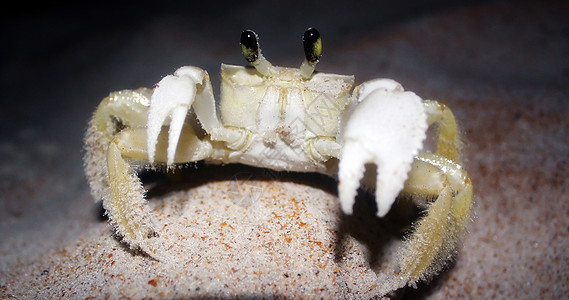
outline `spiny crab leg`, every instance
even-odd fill
[[[173,164],[177,146],[187,112],[195,99],[197,84],[202,84],[206,72],[199,68],[186,66],[178,69],[173,75],[169,75],[163,78],[157,85],[151,98],[148,114],[147,133],[147,139],[148,159],[152,164],[154,161],[157,142],[162,126],[169,124],[168,144],[167,153],[167,165]]]
[[[361,85],[355,93],[359,103],[348,119],[343,132],[343,142],[344,146],[340,155],[339,170],[339,196],[343,211],[348,214],[352,213],[357,190],[364,175],[366,163],[371,163],[377,165],[376,191],[377,216],[384,217],[390,209],[397,196],[403,188],[415,156],[419,153],[426,135],[427,126],[427,119],[422,99],[412,92],[404,92],[402,87],[395,81],[384,79],[380,79],[367,82]]]

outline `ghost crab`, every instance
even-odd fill
[[[197,67],[186,66],[163,78],[153,90],[145,88],[115,92],[102,100],[90,122],[85,141],[85,169],[94,199],[103,199],[103,205],[116,231],[130,247],[147,251],[147,244],[156,234],[144,196],[145,192],[129,161],[148,161],[151,166],[164,165],[168,167],[202,160],[219,163],[238,163],[276,170],[323,173],[338,179],[338,196],[344,213],[351,214],[358,188],[363,184],[375,190],[378,217],[385,216],[399,194],[416,195],[430,200],[423,217],[415,224],[413,233],[406,239],[400,259],[400,275],[411,282],[426,278],[438,272],[453,252],[470,217],[473,200],[472,182],[459,163],[460,143],[455,117],[446,105],[421,98],[391,79],[375,79],[356,86],[350,95],[355,76],[313,72],[322,52],[319,32],[311,28],[305,32],[303,39],[306,58],[298,69],[273,66],[261,54],[256,33],[247,29],[241,36],[241,50],[252,67],[221,64],[221,94],[219,119],[208,73]],[[435,153],[422,150],[427,131],[431,125],[437,125]],[[368,165],[376,166],[375,178],[363,178]],[[148,253],[159,259],[159,253]]]

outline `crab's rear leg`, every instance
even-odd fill
[[[144,126],[147,120],[147,112],[149,104],[149,99],[152,93],[150,89],[142,88],[135,90],[125,90],[112,93],[101,101],[89,122],[84,142],[85,155],[84,156],[84,167],[87,179],[90,186],[92,196],[97,201],[103,199],[108,193],[109,182],[106,162],[107,160],[107,149],[116,134],[125,126],[131,127]]]
[[[96,200],[102,199],[104,207],[115,230],[131,248],[139,248],[152,255],[157,256],[149,248],[150,238],[155,236],[154,227],[150,218],[150,210],[144,197],[144,189],[135,171],[128,161],[144,161],[148,158],[146,128],[149,101],[152,91],[147,88],[134,91],[127,90],[113,93],[101,102],[89,124],[85,141],[85,170],[91,189],[92,194]],[[186,162],[200,160],[208,156],[211,151],[211,144],[207,139],[202,141],[194,133],[191,126],[185,124],[181,131],[181,136],[174,162]],[[158,136],[156,146],[156,162],[161,163],[167,161],[167,149],[168,127],[163,127]]]
[[[148,155],[146,147],[146,128],[127,128],[114,136],[113,141],[109,144],[107,156],[107,163],[109,183],[109,196],[103,200],[104,207],[117,231],[128,245],[134,248],[140,248],[152,256],[155,252],[149,248],[149,239],[155,236],[154,226],[149,218],[150,210],[144,197],[145,191],[136,173],[126,160],[144,161]],[[174,163],[181,163],[202,160],[206,158],[211,154],[212,148],[209,142],[198,139],[190,126],[183,126],[178,144],[178,150],[174,159]],[[156,148],[156,162],[164,164],[167,160],[168,128],[164,127],[158,137]]]
[[[109,194],[103,200],[103,205],[111,223],[117,232],[131,248],[144,248],[144,242],[155,235],[154,226],[149,218],[150,210],[144,198],[144,189],[139,179],[128,163],[123,159],[115,140],[109,144],[107,155],[107,165],[109,181]]]
[[[415,225],[413,234],[408,238],[400,259],[401,274],[406,277],[412,282],[426,278],[438,272],[444,265],[455,250],[471,216],[473,203],[473,188],[472,183],[467,173],[459,164],[460,154],[462,143],[460,139],[458,126],[452,111],[444,104],[431,100],[423,100],[429,126],[437,125],[436,144],[436,153],[426,152],[420,153],[415,159],[402,193],[413,196],[435,200],[428,204],[424,216]]]
[[[454,115],[447,105],[433,100],[424,100],[424,104],[427,115],[427,122],[430,126],[434,124],[438,124],[437,133],[437,145],[436,153],[455,162],[459,162],[462,145],[459,134],[459,129]]]
[[[136,215],[145,216],[148,210],[144,202],[144,191],[140,182],[130,167],[122,158],[116,143],[121,130],[143,126],[147,120],[147,112],[150,98],[152,91],[148,89],[140,89],[135,91],[127,90],[112,93],[101,101],[90,121],[85,140],[85,150],[84,163],[86,176],[91,188],[91,193],[96,200],[103,200],[103,204],[110,221],[119,235],[123,237],[128,244],[136,247],[135,241],[139,241],[146,237],[153,235],[153,229],[149,222]]]
[[[422,279],[426,279],[439,272],[453,254],[464,231],[470,219],[473,203],[473,188],[472,183],[465,170],[459,165],[451,160],[439,155],[428,152],[424,152],[417,156],[413,164],[402,193],[425,198],[436,199],[427,205],[424,216],[414,226],[415,230],[407,240],[400,257],[401,276],[407,278],[409,282],[415,282]]]

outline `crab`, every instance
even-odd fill
[[[315,28],[309,28],[303,35],[305,58],[299,68],[273,66],[261,53],[257,33],[246,29],[241,36],[241,49],[250,67],[221,64],[221,89],[219,106],[215,101],[208,73],[199,67],[184,66],[160,80],[154,89],[144,88],[114,92],[102,100],[90,121],[86,135],[84,164],[93,197],[97,200],[102,199],[104,208],[118,235],[130,248],[139,249],[160,260],[160,254],[148,250],[149,243],[157,234],[145,196],[145,191],[135,171],[142,166],[167,170],[191,162],[202,161],[221,164],[237,163],[280,171],[321,173],[337,179],[339,203],[344,214],[352,214],[357,192],[361,186],[375,194],[378,218],[386,215],[399,195],[409,195],[413,198],[427,199],[423,214],[414,224],[412,233],[405,239],[399,265],[399,275],[411,282],[422,280],[437,273],[454,254],[471,215],[473,203],[473,185],[467,173],[460,164],[461,141],[456,119],[447,105],[431,100],[424,100],[392,79],[376,79],[365,82],[354,88],[354,76],[316,72],[315,67],[321,57],[322,45],[320,34]],[[428,130],[432,125],[437,148],[432,151],[423,149]]]

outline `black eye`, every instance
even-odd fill
[[[303,43],[305,55],[306,58],[309,63],[313,64],[317,63],[320,58],[322,50],[322,45],[320,35],[318,31],[314,28],[310,28],[305,31],[303,38]]]
[[[257,60],[259,53],[259,49],[258,36],[254,31],[250,30],[246,30],[242,32],[240,40],[242,52],[246,60],[251,63]]]

